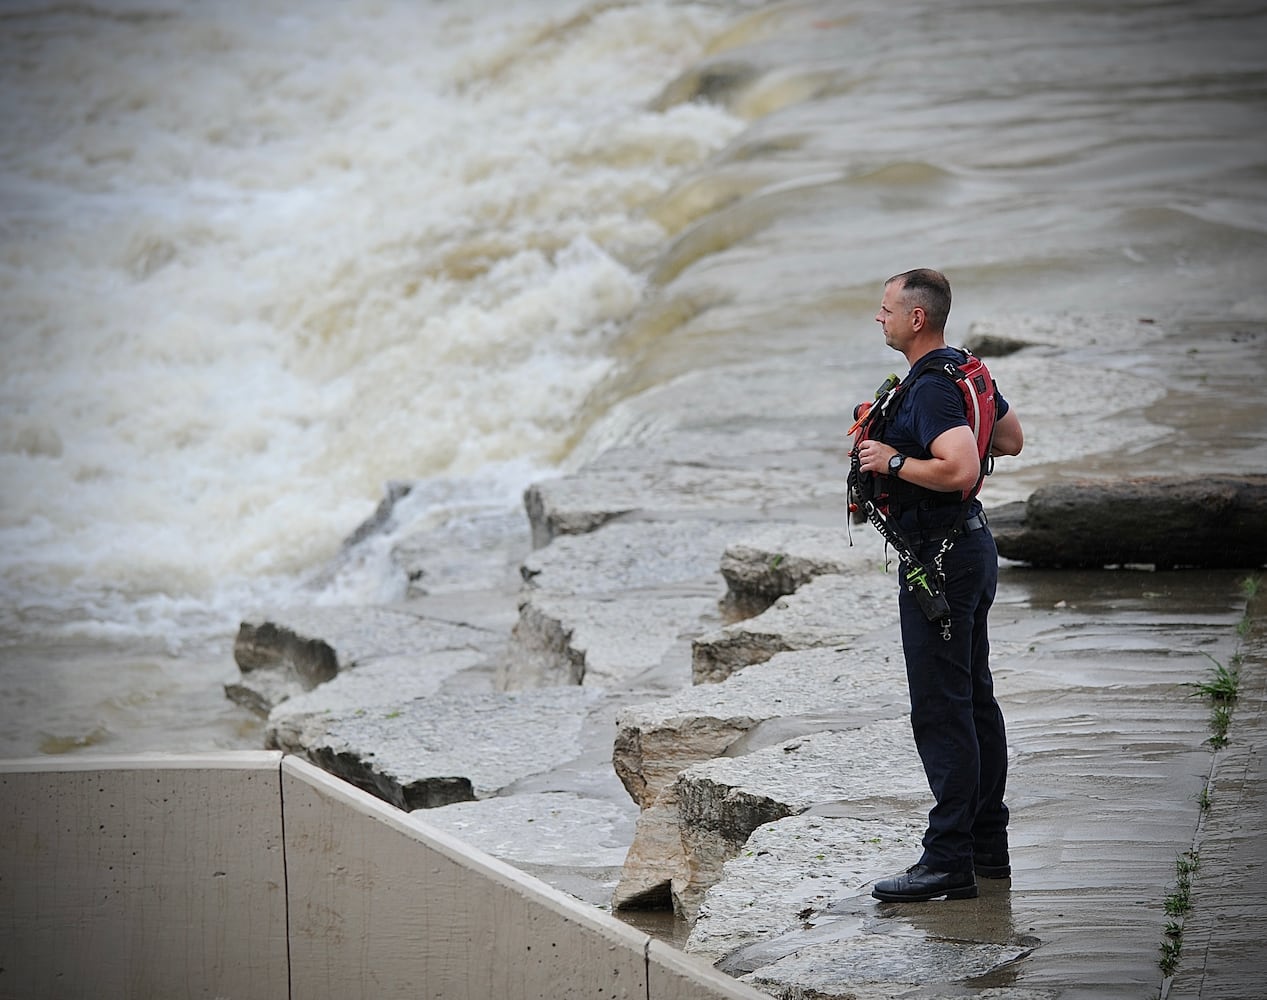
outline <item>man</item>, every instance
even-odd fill
[[[987,618],[997,584],[997,550],[978,501],[973,497],[961,529],[945,552],[942,545],[963,513],[962,496],[976,487],[982,470],[977,440],[965,414],[964,396],[951,379],[935,374],[907,377],[875,440],[865,439],[857,447],[859,473],[887,477],[888,515],[923,564],[934,568],[939,551],[950,625],[928,619],[914,595],[903,586],[898,596],[914,738],[934,799],[920,861],[905,872],[877,882],[872,895],[887,902],[976,897],[976,876],[1004,878],[1011,874],[1007,842],[1008,811],[1004,801],[1007,751],[1003,717],[994,696],[988,657]],[[946,359],[962,364],[966,355],[946,345],[944,332],[951,301],[950,284],[941,272],[921,268],[888,279],[877,317],[888,345],[903,354],[913,371],[923,362]],[[1021,423],[1004,399],[996,393],[998,415],[991,448],[992,455],[1016,455],[1024,445]]]

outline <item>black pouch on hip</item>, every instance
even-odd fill
[[[949,604],[940,586],[936,575],[918,561],[910,561],[907,565],[904,577],[908,591],[914,595],[921,609],[930,621],[941,621],[948,618],[950,614]]]

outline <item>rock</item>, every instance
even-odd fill
[[[415,485],[408,481],[389,481],[385,486],[384,495],[373,514],[354,530],[345,540],[342,547],[346,550],[354,547],[366,539],[381,532],[391,523],[394,510],[398,502],[408,496]]]
[[[629,803],[610,798],[598,798],[562,791],[509,794],[481,800],[460,802],[413,813],[422,823],[444,831],[595,906],[609,905],[612,884],[619,872],[631,834],[635,811]]]
[[[1034,950],[1033,943],[970,943],[932,938],[912,939],[903,935],[872,934],[859,936],[852,921],[844,921],[839,927],[829,925],[801,936],[797,950],[739,979],[777,997],[812,997],[816,1000],[886,1000],[901,995],[942,998],[963,995],[945,988],[935,993],[926,992],[927,983],[967,985],[1006,968]],[[970,995],[984,997],[992,994],[1000,1000],[1052,1000],[1056,994],[1048,990],[1003,988]]]
[[[721,588],[699,591],[665,588],[642,594],[613,595],[596,599],[532,593],[521,603],[519,619],[511,634],[511,653],[499,675],[499,687],[519,689],[549,684],[598,685],[634,684],[645,673],[658,671],[672,650],[682,645],[681,667],[675,678],[677,684],[689,684],[684,639],[701,631],[703,621],[715,616]]]
[[[827,726],[842,719],[900,715],[906,710],[905,678],[899,639],[894,632],[848,646],[783,652],[732,676],[722,683],[687,687],[662,700],[624,708],[617,713],[612,761],[617,775],[635,802],[645,809],[689,766],[716,757],[772,719],[802,720]]]
[[[777,938],[789,932],[804,929],[807,921],[827,909],[834,901],[863,889],[878,877],[904,869],[919,852],[925,817],[911,813],[869,819],[839,818],[804,813],[766,824],[756,829],[736,856],[725,862],[721,879],[706,892],[684,950],[706,957],[735,976],[758,969],[755,947],[747,956],[736,954],[741,948]]]
[[[657,909],[676,909],[672,894],[672,884],[686,879],[685,860],[681,839],[679,806],[676,785],[672,784],[662,790],[638,815],[633,839],[624,860],[617,885],[612,895],[612,910]]]
[[[720,570],[728,586],[728,599],[735,607],[752,609],[754,613],[759,613],[780,597],[794,593],[804,584],[820,576],[848,574],[863,559],[879,553],[879,536],[868,527],[852,533],[843,527],[835,528],[790,523],[767,526],[728,545],[721,558]],[[855,552],[853,534],[860,548]]]
[[[1027,501],[998,508],[990,517],[1000,556],[1045,567],[1097,567],[1127,564],[1151,564],[1160,569],[1188,566],[1231,568],[1256,568],[1267,562],[1267,475],[1192,477],[1148,477],[1117,480],[1085,480],[1040,487]]]
[[[476,646],[424,650],[376,658],[341,672],[332,680],[311,691],[299,693],[277,704],[269,713],[270,724],[277,725],[288,716],[311,716],[335,714],[361,709],[394,708],[409,700],[432,696],[443,690],[447,682],[461,672],[484,665],[490,654],[487,649]]]
[[[244,675],[268,672],[281,677],[284,689],[309,690],[333,678],[339,670],[338,656],[334,649],[322,639],[300,635],[287,626],[266,621],[257,625],[247,622],[241,623],[234,647],[235,660]],[[270,677],[265,683],[276,684],[278,677]]]
[[[670,83],[652,102],[651,107],[658,111],[664,111],[677,105],[697,100],[723,104],[759,77],[761,68],[750,62],[724,57],[717,57],[694,66]]]
[[[507,688],[522,688],[544,683],[628,683],[660,667],[670,652],[717,622],[722,587],[717,568],[721,554],[739,526],[710,519],[662,521],[639,520],[607,524],[585,535],[560,536],[525,559],[522,572],[528,591],[520,604],[520,616],[512,635],[512,649],[502,683]],[[675,685],[690,683],[684,670],[674,677]]]
[[[782,598],[760,615],[704,635],[693,642],[692,669],[695,684],[715,683],[753,664],[762,662],[779,652],[825,646],[845,646],[860,635],[897,622],[897,598],[895,577],[861,566],[856,573],[818,577],[800,588],[796,593]]]
[[[1102,346],[1117,352],[1127,352],[1140,349],[1165,337],[1166,330],[1151,320],[1109,315],[1048,314],[1044,315],[1001,315],[972,321],[962,344],[984,358],[1005,356],[1024,348],[1031,348],[1044,355],[1067,354],[1071,349]]]
[[[615,705],[600,691],[576,687],[557,687],[515,693],[449,694],[403,700],[396,705],[299,715],[280,715],[270,720],[266,738],[268,746],[303,755],[325,769],[405,810],[430,808],[493,795],[509,785],[560,766],[584,753],[584,737],[596,727],[610,727]]]
[[[615,447],[599,455],[580,473],[534,483],[524,492],[534,547],[542,547],[558,536],[587,533],[634,512],[654,519],[683,519],[711,515],[720,520],[778,516],[780,510],[794,511],[808,506],[844,508],[846,470],[838,426],[831,438],[806,426],[801,433],[753,427],[740,433],[707,435],[681,430],[644,445]]]
[[[737,532],[756,529],[757,524],[694,518],[682,520],[642,520],[611,523],[588,534],[556,536],[550,544],[529,554],[522,564],[522,578],[533,591],[594,597],[682,584],[719,584],[718,565],[724,551]]]
[[[690,766],[725,754],[746,753],[796,734],[862,723],[903,714],[907,702],[898,643],[892,635],[848,649],[819,649],[781,653],[718,684],[688,688],[661,701],[619,711],[612,762],[625,787],[642,809],[613,903],[614,909],[663,906],[673,900],[672,887],[689,882],[679,809],[677,776]]]
[[[406,597],[483,590],[514,593],[518,585],[521,561],[531,546],[529,527],[522,508],[468,511],[463,517],[428,530],[409,533],[390,548],[391,561],[407,582]]]
[[[738,854],[754,831],[760,826],[831,802],[839,814],[865,819],[905,811],[914,816],[928,794],[925,776],[916,754],[907,718],[881,720],[855,729],[814,733],[734,758],[718,758],[689,767],[677,780],[682,845],[686,858],[686,877],[672,885],[675,910],[692,921],[705,892],[721,878],[724,863]]]
[[[399,698],[414,684],[414,694],[433,689],[440,676],[469,665],[505,641],[495,633],[477,626],[430,617],[417,611],[379,607],[311,607],[258,616],[257,622],[242,622],[233,651],[241,673],[239,680],[224,687],[229,698],[261,714],[269,714],[276,706],[334,681],[342,673],[375,664],[390,672],[400,686],[391,688]],[[375,690],[369,684],[361,692]]]
[[[497,686],[507,689],[523,689],[549,685],[580,685],[585,678],[587,647],[584,634],[577,639],[579,611],[568,602],[534,597],[520,602],[518,619],[511,633],[511,643],[515,651],[501,668]]]

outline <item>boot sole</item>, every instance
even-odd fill
[[[873,889],[872,896],[882,901],[891,902],[911,902],[932,901],[943,897],[950,900],[977,898],[979,894],[977,884],[925,894],[902,894],[886,893]]]

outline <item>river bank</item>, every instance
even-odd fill
[[[1200,815],[1197,797],[1209,774],[1205,707],[1187,695],[1212,658],[1229,661],[1243,604],[1236,572],[1130,570],[1051,572],[1004,564],[994,619],[995,670],[1013,749],[1016,876],[1009,896],[987,886],[970,948],[935,945],[962,914],[923,908],[915,921],[869,900],[869,881],[908,864],[927,796],[906,733],[893,581],[874,531],[844,526],[842,429],[849,404],[840,370],[822,365],[715,369],[630,400],[617,419],[632,431],[572,475],[536,484],[526,497],[529,519],[510,545],[456,539],[433,535],[397,549],[398,569],[416,579],[417,597],[383,609],[295,609],[250,617],[254,627],[270,622],[335,656],[334,676],[308,690],[288,662],[289,637],[237,682],[263,700],[283,690],[267,724],[270,743],[308,757],[474,845],[603,908],[620,903],[662,908],[617,912],[781,996],[792,987],[887,990],[919,982],[1040,985],[1054,996],[1129,995],[1160,981],[1156,963],[1173,860],[1191,845]],[[1002,462],[985,493],[987,506],[1068,472],[1106,476],[1157,471],[1141,458],[1164,444],[1197,474],[1225,467],[1203,424],[1183,425],[1185,389],[1199,364],[1203,383],[1253,385],[1262,355],[1238,352],[1244,330],[1202,339],[1203,350],[1152,323],[1049,317],[1011,326],[1026,347],[990,362],[1007,394],[1026,410],[1030,444],[1014,468]],[[793,593],[756,617],[738,618],[721,572],[726,557],[807,566]],[[705,817],[688,830],[671,794],[682,771],[737,800],[765,803],[741,821]],[[1153,370],[1098,410],[1050,374],[1089,366],[1119,373],[1146,349]],[[1133,901],[1110,914],[1116,948],[1101,963],[1086,964],[1082,936],[1120,891]],[[695,685],[702,664],[728,663],[723,683]],[[1244,426],[1252,454],[1265,446],[1262,422]],[[896,950],[859,980],[877,942]],[[787,755],[792,745],[806,758],[803,771]],[[1068,455],[1081,442],[1076,471]]]

